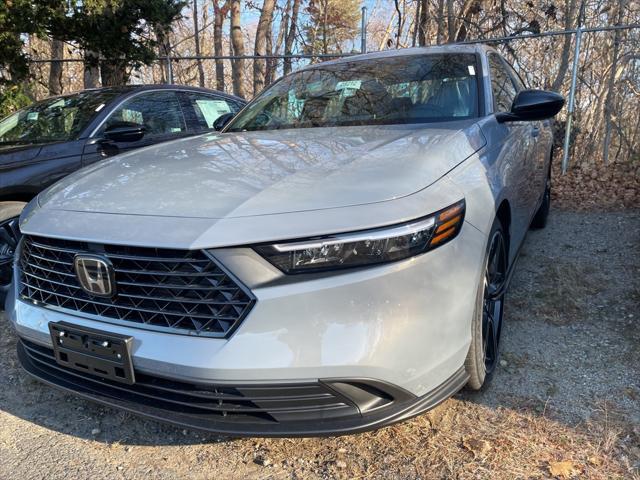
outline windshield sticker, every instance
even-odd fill
[[[475,69],[473,65],[468,65],[468,70],[470,75],[475,76]]]
[[[338,82],[335,88],[337,90],[348,89],[352,89],[356,90],[360,88],[362,81],[360,80],[352,80],[350,81],[344,81]]]
[[[37,121],[39,116],[39,112],[28,112],[27,116],[27,120],[30,121]]]

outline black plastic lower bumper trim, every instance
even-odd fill
[[[316,385],[329,387],[336,395],[327,409],[306,409],[307,417],[300,421],[299,416],[279,418],[266,408],[253,415],[211,415],[208,411],[203,416],[200,408],[194,408],[189,404],[180,409],[181,402],[149,399],[149,395],[128,391],[121,385],[117,385],[92,377],[83,378],[78,374],[38,358],[38,350],[47,350],[22,340],[18,344],[18,357],[24,369],[31,375],[44,383],[93,401],[166,423],[188,428],[235,437],[251,436],[258,437],[310,437],[344,435],[376,429],[414,417],[436,406],[454,394],[466,384],[468,377],[463,367],[437,388],[423,396],[410,398],[403,396],[385,406],[363,413],[357,402],[341,396],[341,392],[331,387],[331,382],[362,385],[366,383],[366,379],[328,379],[326,386],[321,379]],[[275,389],[287,388],[291,385],[271,385]],[[370,381],[379,388],[382,382]],[[229,395],[218,394],[225,399]]]

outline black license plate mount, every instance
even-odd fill
[[[62,322],[52,322],[48,324],[56,360],[59,365],[120,383],[131,384],[135,383],[135,376],[131,359],[131,350],[133,342],[133,337],[98,330]]]

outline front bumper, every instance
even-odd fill
[[[236,436],[323,436],[354,433],[375,429],[410,418],[432,408],[458,391],[466,382],[468,377],[462,368],[434,391],[417,398],[392,386],[362,379],[321,380],[312,384],[289,384],[238,386],[188,384],[144,375],[133,385],[124,385],[57,366],[51,349],[22,340],[18,343],[18,354],[21,364],[30,375],[45,383],[96,402],[171,424],[215,433]],[[379,405],[366,408],[371,401],[378,401]]]
[[[230,388],[280,388],[284,385],[317,385],[335,393],[335,383],[362,385],[361,389],[387,401],[371,400],[376,408],[369,409],[366,397],[342,387],[338,395],[346,406],[341,417],[333,417],[325,410],[312,411],[307,419],[277,419],[271,422],[256,424],[236,417],[214,418],[189,413],[166,405],[156,394],[152,403],[140,399],[145,395],[133,394],[102,382],[97,387],[87,380],[49,371],[20,353],[23,364],[31,374],[47,382],[100,402],[191,427],[238,435],[316,435],[355,432],[402,420],[430,408],[463,386],[467,378],[462,367],[470,344],[471,322],[485,244],[484,235],[469,224],[465,224],[456,240],[426,254],[401,262],[328,276],[300,279],[274,279],[270,267],[250,249],[219,249],[213,253],[250,288],[257,299],[256,305],[229,339],[218,339],[140,329],[130,325],[109,323],[68,311],[42,308],[18,299],[17,294],[7,302],[7,312],[19,336],[40,348],[51,348],[48,323],[61,321],[133,337],[132,357],[136,373],[183,383]]]

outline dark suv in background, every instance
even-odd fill
[[[199,88],[169,85],[133,85],[128,86],[86,90],[75,94],[49,98],[19,111],[0,121],[0,307],[3,303],[11,277],[11,263],[19,234],[17,220],[25,204],[46,187],[80,168],[110,156],[146,146],[214,130],[216,120],[232,117],[246,103],[243,99],[216,91]]]

